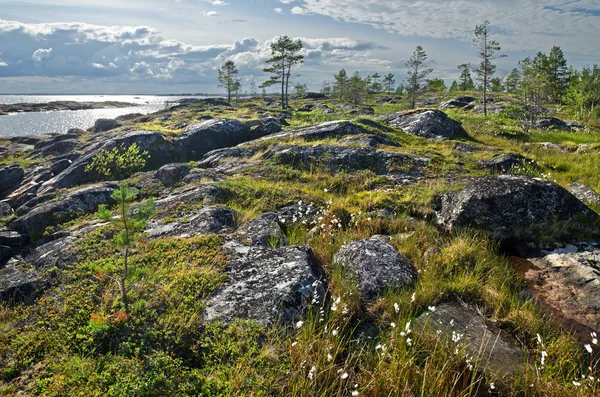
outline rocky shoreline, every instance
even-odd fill
[[[0,116],[12,114],[16,113],[35,112],[64,111],[93,110],[96,109],[109,109],[133,107],[138,106],[137,104],[116,101],[94,102],[61,101],[51,101],[53,102],[41,103],[27,103],[5,104],[0,104]]]

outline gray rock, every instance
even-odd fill
[[[234,147],[230,148],[226,148],[214,150],[209,152],[205,154],[202,160],[197,165],[197,167],[202,168],[213,168],[218,166],[224,163],[228,160],[233,159],[238,159],[249,158],[254,155],[254,150],[247,149],[240,147]]]
[[[315,166],[324,168],[332,172],[349,172],[368,169],[380,174],[384,174],[400,168],[404,169],[408,168],[415,169],[424,166],[423,161],[403,154],[379,151],[369,148],[318,145],[316,146],[272,146],[263,154],[262,159],[271,161],[277,164],[290,165],[297,169],[309,169]]]
[[[13,231],[6,230],[2,230],[0,233],[0,245],[11,247],[20,247],[24,245],[27,240],[26,236],[22,236],[20,233]]]
[[[23,204],[17,208],[15,212],[17,216],[21,216],[27,213],[37,206],[53,199],[56,195],[52,193],[47,193],[49,194],[39,195],[40,196],[30,195],[32,197]]]
[[[76,139],[69,139],[67,140],[61,140],[53,143],[49,145],[43,147],[40,152],[41,154],[46,156],[49,155],[62,155],[72,151],[80,144]]]
[[[4,264],[7,260],[11,258],[12,254],[12,250],[11,247],[3,245],[0,245],[0,265]]]
[[[550,308],[556,318],[567,325],[575,326],[580,325],[594,332],[600,332],[600,250],[591,248],[580,252],[572,252],[568,249],[560,249],[543,257],[528,259],[532,266],[525,272],[524,277],[535,298],[546,306]],[[589,332],[584,331],[585,336],[589,336]]]
[[[325,288],[320,280],[324,274],[310,247],[294,246],[271,249],[257,246],[249,247],[232,241],[225,244],[224,248],[230,257],[225,284],[210,299],[207,305],[206,316],[208,320],[218,320],[226,326],[238,319],[248,319],[255,320],[262,325],[267,326],[277,323],[289,324],[300,319],[302,314],[312,303],[322,304],[325,294]]]
[[[1,201],[0,202],[0,218],[4,218],[9,216],[12,215],[13,211],[12,207],[10,205],[7,201],[3,200]]]
[[[473,144],[465,143],[460,142],[455,145],[455,150],[460,153],[472,153],[481,150],[479,146]]]
[[[155,201],[155,205],[156,209],[161,210],[167,209],[167,208],[180,203],[184,204],[195,203],[207,205],[214,204],[214,203],[219,195],[223,194],[223,191],[210,183],[205,183],[198,186],[192,187],[174,194],[170,194],[166,197],[161,198]]]
[[[110,150],[116,147],[128,147],[135,143],[137,144],[140,150],[148,152],[149,157],[146,163],[146,169],[156,169],[165,164],[179,162],[181,159],[181,153],[176,149],[172,143],[168,141],[159,132],[139,131],[133,131],[101,143],[92,145],[86,148],[86,153],[72,163],[69,167],[50,180],[44,183],[39,193],[44,193],[59,188],[68,188],[92,182],[94,182],[95,174],[85,171],[85,167],[92,162],[94,157],[104,150]]]
[[[192,236],[202,234],[216,234],[231,233],[235,227],[239,216],[236,211],[230,208],[222,206],[210,206],[198,210],[192,214],[183,218],[179,218],[172,222],[164,224],[159,221],[152,221],[146,231],[151,238],[164,237],[181,237]]]
[[[282,133],[267,136],[261,139],[280,139],[292,137],[300,138],[307,141],[341,137],[349,135],[364,134],[370,134],[371,132],[367,129],[358,121],[339,120],[322,123],[312,126],[304,127],[296,130],[281,132]]]
[[[23,262],[31,264],[37,269],[48,269],[56,267],[57,268],[62,269],[77,262],[76,250],[77,238],[73,236],[65,236],[43,244],[35,248],[24,258]]]
[[[168,164],[158,169],[156,173],[156,178],[162,182],[165,186],[170,187],[181,181],[184,177],[188,175],[191,169],[191,165],[184,163],[179,163],[175,164]]]
[[[543,230],[557,230],[556,223],[560,223],[564,239],[569,240],[571,234],[576,232],[593,233],[586,228],[600,222],[600,217],[592,211],[566,190],[554,183],[543,179],[524,176],[503,175],[494,177],[485,177],[477,179],[460,192],[442,196],[437,204],[438,208],[437,217],[439,224],[450,230],[468,226],[484,231],[493,237],[505,241],[530,241],[539,242],[541,237],[538,233]]]
[[[277,220],[278,218],[278,214],[271,212],[263,214],[240,226],[235,233],[235,237],[245,244],[269,247],[273,244],[277,247],[283,239],[283,232]]]
[[[509,381],[510,377],[521,369],[525,364],[527,356],[525,350],[512,338],[507,333],[492,325],[488,325],[488,321],[473,308],[465,304],[454,302],[447,302],[435,306],[435,310],[426,312],[414,321],[413,328],[421,330],[427,329],[432,333],[438,333],[452,350],[464,348],[467,355],[473,358],[473,364],[476,369],[489,375],[492,381],[498,382]]]
[[[26,234],[44,231],[46,227],[60,224],[76,218],[84,214],[93,212],[97,210],[99,204],[113,204],[114,200],[111,197],[112,192],[119,186],[115,183],[100,183],[102,184],[93,185],[70,193],[65,196],[40,205],[36,207],[26,214],[17,218],[8,225],[13,229]]]
[[[589,205],[600,205],[600,194],[593,190],[587,186],[577,182],[567,185],[567,189],[576,197],[583,202]]]
[[[493,156],[492,159],[480,161],[480,165],[484,168],[493,172],[500,172],[505,173],[512,170],[516,170],[522,167],[528,166],[533,167],[537,167],[535,161],[518,154],[509,153],[507,154],[498,154]]]
[[[40,278],[35,274],[31,272],[18,269],[16,266],[19,262],[13,259],[8,262],[5,267],[0,267],[0,300],[11,303],[22,302],[20,301],[31,302],[36,292],[40,290],[45,285],[45,281]]]
[[[120,123],[113,119],[98,119],[94,124],[93,129],[92,127],[92,132],[96,133],[109,131],[119,127],[122,125]]]
[[[463,138],[467,135],[461,124],[450,118],[443,112],[436,110],[427,110],[422,112],[408,111],[404,111],[390,114],[384,117],[391,126],[402,129],[406,133],[430,139],[442,140]]]
[[[441,104],[440,109],[451,109],[456,108],[465,109],[469,110],[474,108],[475,104],[478,100],[477,98],[468,96],[462,96],[451,100],[447,101]]]
[[[350,272],[357,282],[358,289],[365,300],[371,300],[382,294],[387,288],[392,289],[399,288],[414,284],[418,277],[417,271],[409,260],[398,252],[394,247],[378,238],[370,238],[345,244],[334,256],[333,261],[334,265],[339,266]]]
[[[195,160],[200,158],[207,153],[213,150],[233,146],[264,136],[265,132],[260,129],[255,131],[251,131],[250,127],[240,121],[224,119],[214,119],[190,125],[184,129],[186,132],[177,137],[173,143],[184,153],[187,160]]]
[[[386,136],[382,135],[364,134],[360,134],[356,135],[348,136],[343,138],[338,141],[341,144],[355,144],[368,147],[378,147],[382,145],[385,145],[397,147],[400,145],[394,141],[390,138]]]
[[[19,185],[24,175],[24,171],[18,164],[14,164],[0,169],[0,199],[8,192],[12,190]]]
[[[68,159],[61,159],[57,161],[52,163],[50,170],[51,173],[55,176],[57,175],[69,167],[72,163],[72,161]]]
[[[535,123],[535,127],[541,129],[552,129],[567,130],[571,130],[571,127],[565,121],[555,118],[544,118],[542,119],[538,119]]]

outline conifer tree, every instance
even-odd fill
[[[473,69],[476,75],[477,79],[481,82],[483,94],[483,103],[484,115],[487,115],[487,93],[490,87],[490,81],[492,76],[496,70],[496,66],[492,62],[496,59],[504,57],[506,55],[498,54],[496,53],[502,49],[497,41],[491,39],[489,28],[489,21],[486,21],[482,24],[476,26],[473,41],[478,51],[479,58],[481,59],[480,66]]]
[[[271,78],[262,84],[261,87],[268,87],[272,85],[281,85],[281,105],[283,109],[288,108],[288,92],[290,83],[290,79],[293,67],[302,64],[305,56],[300,53],[303,48],[303,45],[300,39],[294,40],[288,36],[284,35],[279,37],[279,39],[271,43],[270,47],[272,57],[266,61],[272,66],[263,69],[263,71],[272,74]]]
[[[228,60],[220,67],[219,71],[219,75],[218,79],[220,83],[219,87],[224,87],[227,92],[228,103],[231,103],[231,94],[239,90],[240,86],[240,80],[238,77],[239,72],[235,64],[232,60]]]
[[[406,65],[408,69],[408,76],[407,80],[408,84],[408,91],[411,108],[415,108],[417,96],[421,89],[422,83],[433,70],[433,69],[427,67],[426,60],[428,56],[424,49],[418,45]]]

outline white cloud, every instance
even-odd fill
[[[218,0],[214,0],[216,1],[211,1],[211,4],[214,6],[227,6],[231,4],[229,3],[224,1]]]
[[[218,15],[218,12],[214,11],[209,11],[207,12],[203,12],[204,15],[210,17]]]
[[[445,39],[450,38],[470,41],[475,25],[489,19],[495,30],[495,36],[503,47],[508,50],[535,50],[546,49],[553,45],[559,45],[572,51],[593,55],[600,53],[600,41],[595,39],[600,25],[600,2],[593,0],[533,0],[529,1],[513,0],[494,1],[438,0],[421,0],[417,2],[410,0],[299,0],[303,3],[290,11],[294,14],[315,14],[324,15],[340,21],[362,23],[391,32],[407,36],[419,36]]]
[[[0,67],[7,67],[8,65],[6,62],[0,61]]]
[[[274,11],[278,14],[283,15],[283,9],[281,8],[274,8]]]
[[[279,0],[280,3],[287,4],[293,3],[296,0]]]
[[[50,57],[52,54],[53,50],[52,48],[46,49],[40,48],[33,52],[32,57],[33,61],[39,62]]]

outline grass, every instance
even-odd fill
[[[600,131],[570,133],[533,131],[525,136],[514,124],[497,116],[485,117],[462,111],[447,111],[450,116],[463,124],[472,142],[483,149],[470,153],[458,153],[454,148],[457,142],[430,141],[393,129],[384,133],[400,145],[377,149],[430,159],[423,180],[408,186],[397,185],[369,170],[337,174],[317,167],[303,169],[267,162],[215,183],[223,191],[216,201],[240,212],[242,221],[299,201],[319,207],[319,219],[284,228],[284,242],[310,246],[325,271],[329,299],[309,309],[300,327],[263,327],[251,321],[239,321],[227,327],[205,321],[202,315],[207,300],[226,279],[227,256],[222,250],[223,236],[159,239],[140,243],[131,257],[130,300],[132,309],[131,318],[125,318],[114,279],[121,260],[110,241],[114,231],[103,226],[79,240],[74,250],[77,259],[66,268],[30,269],[55,280],[32,304],[0,305],[0,395],[14,395],[20,391],[28,395],[151,396],[171,395],[186,396],[356,396],[461,396],[484,395],[545,396],[598,396],[597,371],[577,337],[553,324],[548,314],[523,293],[524,286],[513,263],[499,250],[498,243],[477,232],[462,229],[449,234],[438,229],[433,221],[432,202],[437,195],[462,189],[470,178],[490,174],[478,164],[498,153],[518,153],[535,160],[540,167],[514,171],[555,180],[563,186],[577,180],[600,192],[600,151],[578,153],[541,148],[536,142],[554,142],[571,148],[581,143],[600,142]],[[461,300],[478,309],[492,324],[510,334],[527,352],[523,368],[513,378],[501,379],[482,369],[477,357],[469,357],[460,343],[442,339],[432,330],[416,327],[416,319],[435,306],[449,300]],[[375,235],[390,235],[390,243],[417,267],[420,280],[413,286],[388,291],[373,301],[361,302],[354,278],[333,264],[333,257],[343,244]],[[257,117],[263,99],[257,98],[214,112],[200,105],[174,111],[170,121],[145,123],[138,127],[173,134],[168,125],[182,121],[193,122],[203,114],[244,119]],[[353,118],[338,108],[335,114],[292,112],[291,128],[332,120]],[[306,142],[296,138],[256,143],[257,157],[272,144],[340,145],[335,139]],[[194,203],[165,210],[164,222],[180,221]],[[373,105],[376,115],[403,109],[404,104]],[[90,216],[69,222],[68,228],[90,221]],[[372,212],[387,208],[393,214],[386,218]],[[302,100],[292,105],[296,108],[311,101]]]

